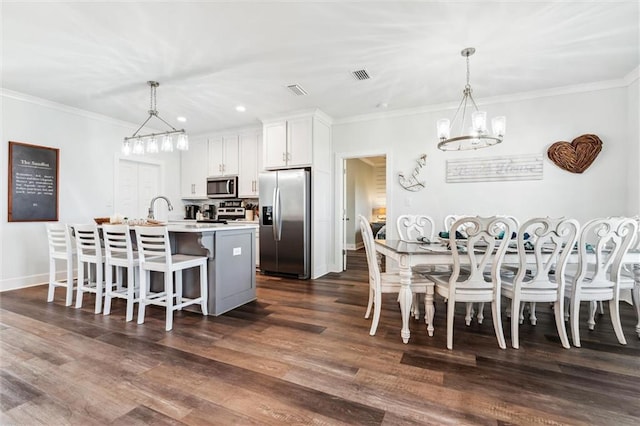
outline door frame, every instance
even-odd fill
[[[389,200],[393,198],[393,185],[394,179],[390,164],[393,164],[391,152],[386,150],[373,149],[369,150],[352,152],[335,152],[334,175],[334,192],[336,195],[336,203],[334,213],[334,272],[340,272],[345,270],[346,262],[346,230],[344,225],[346,182],[346,160],[366,157],[385,156],[386,160],[386,177],[385,181],[387,217],[394,217],[393,206],[390,205]]]

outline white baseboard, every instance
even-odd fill
[[[364,243],[362,242],[358,242],[360,243],[352,244],[346,244],[345,246],[346,250],[352,251],[356,251],[361,249],[364,247]]]
[[[11,278],[0,281],[0,292],[8,291],[40,285],[47,284],[49,280],[48,273],[44,274],[40,274],[28,276]],[[60,274],[60,279],[63,279],[66,274]]]

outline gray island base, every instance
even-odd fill
[[[172,252],[193,255],[207,256],[208,290],[208,305],[209,315],[217,316],[256,299],[255,260],[255,234],[257,226],[246,224],[237,225],[209,224],[169,224],[168,228],[171,241]],[[183,271],[183,296],[190,298],[199,296],[199,268],[193,268]],[[162,278],[158,275],[157,279],[152,278],[152,291],[157,291],[155,287],[160,287]],[[195,311],[200,309],[196,306],[192,306]]]

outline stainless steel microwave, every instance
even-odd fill
[[[236,176],[228,177],[207,177],[207,198],[213,198],[226,199],[237,198],[238,190],[238,177]]]

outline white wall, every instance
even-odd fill
[[[628,136],[629,144],[628,161],[629,185],[627,214],[630,216],[640,214],[640,99],[640,81],[636,71],[636,80],[629,86],[628,95]]]
[[[398,215],[408,213],[425,213],[431,215],[440,227],[446,214],[511,214],[522,220],[534,216],[560,216],[575,217],[581,222],[597,216],[622,215],[634,213],[627,200],[633,190],[637,193],[637,174],[628,174],[626,170],[638,165],[638,132],[629,136],[628,115],[635,111],[637,124],[637,82],[631,87],[617,87],[509,101],[484,105],[479,99],[480,108],[487,110],[488,116],[507,115],[507,134],[502,144],[484,150],[465,152],[444,152],[437,149],[435,125],[438,118],[453,116],[451,110],[443,111],[409,112],[403,115],[333,122],[333,139],[336,157],[349,157],[351,153],[388,152],[387,211],[388,222],[393,223]],[[544,180],[509,182],[445,183],[446,159],[483,158],[518,154],[544,154]],[[573,174],[560,169],[547,159],[546,152],[549,146],[556,141],[569,141],[586,132],[598,135],[603,141],[602,151],[591,167],[582,174]],[[427,163],[420,176],[426,181],[426,188],[418,192],[409,192],[401,188],[397,181],[398,172],[410,173],[415,166],[415,160],[423,153],[427,154]],[[395,236],[395,230],[389,230],[388,238]],[[629,160],[629,152],[634,153],[635,160]]]
[[[7,211],[8,141],[13,141],[59,148],[59,221],[63,223],[89,223],[95,217],[101,217],[113,214],[114,196],[114,173],[115,157],[119,155],[122,139],[134,132],[137,126],[12,92],[3,91],[0,98],[2,107],[0,112],[2,139],[0,147],[2,168],[0,186],[0,236],[1,240],[0,261],[0,291],[48,281],[48,249],[44,222],[7,222]],[[164,193],[179,206],[180,165],[178,153],[158,154],[152,157],[163,162],[166,175]],[[174,212],[181,216],[181,208]]]

